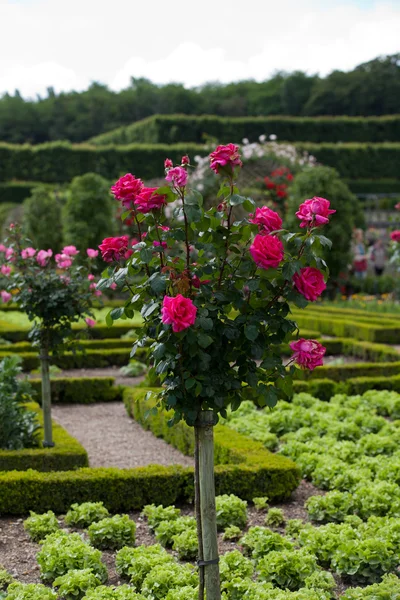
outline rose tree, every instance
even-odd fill
[[[200,566],[205,565],[207,600],[220,598],[218,572],[214,500],[212,428],[220,415],[225,416],[228,408],[237,409],[243,400],[251,400],[260,406],[275,406],[278,400],[290,398],[292,391],[292,376],[297,366],[312,369],[321,363],[325,349],[317,342],[300,339],[292,347],[294,355],[287,365],[282,362],[281,345],[290,341],[297,330],[296,324],[290,317],[290,302],[301,308],[318,298],[325,288],[326,264],[317,254],[320,247],[331,244],[320,232],[320,227],[334,211],[329,208],[329,201],[319,198],[306,200],[297,213],[300,227],[296,233],[283,230],[281,217],[268,207],[256,208],[254,201],[239,194],[235,181],[242,164],[237,145],[217,146],[210,156],[210,166],[222,179],[215,206],[205,212],[201,194],[190,186],[190,161],[184,156],[180,165],[174,166],[168,158],[165,162],[165,176],[170,185],[158,189],[146,188],[140,179],[128,173],[111,188],[115,197],[127,209],[121,217],[131,219],[136,224],[133,243],[128,236],[106,239],[100,247],[104,260],[111,263],[97,286],[102,289],[116,283],[121,289],[130,290],[131,296],[125,307],[111,311],[108,320],[133,316],[134,311],[140,311],[144,321],[132,351],[150,342],[151,362],[163,385],[158,397],[158,406],[173,410],[171,425],[182,419],[196,428],[196,471],[200,478],[199,545]],[[164,208],[171,202],[175,207],[167,226]],[[237,220],[234,215],[239,205],[249,214],[246,218]]]
[[[6,245],[0,245],[0,267],[2,290],[0,294],[3,302],[14,301],[27,315],[33,325],[30,335],[34,345],[39,346],[42,378],[42,402],[44,422],[44,446],[53,447],[51,417],[51,392],[49,370],[50,352],[56,352],[72,332],[72,323],[86,317],[86,323],[89,327],[95,324],[91,314],[92,296],[100,293],[96,288],[95,278],[89,271],[92,259],[98,255],[98,250],[87,249],[88,266],[79,265],[76,261],[77,249],[73,246],[65,246],[61,253],[54,256],[51,249],[38,251],[34,248],[25,245],[19,227],[11,225]]]

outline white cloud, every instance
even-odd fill
[[[128,0],[16,0],[0,0],[0,93],[18,88],[25,97],[43,93],[49,85],[58,90],[83,89],[93,80],[108,83],[114,90],[128,86],[131,77],[146,77],[158,83],[173,81],[192,86],[208,81],[226,82],[252,78],[262,81],[277,70],[292,71],[296,69],[325,74],[336,68],[346,70],[374,57],[399,51],[400,5],[397,1],[387,2],[379,0],[363,8],[360,0],[342,0],[342,4],[327,3],[323,0],[262,0],[231,0],[229,4],[205,0],[195,6],[186,6],[176,0],[154,0],[143,2]]]

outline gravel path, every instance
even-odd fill
[[[120,402],[98,403],[90,405],[56,405],[52,407],[52,416],[58,422],[85,447],[88,453],[90,467],[107,467],[130,468],[152,464],[192,466],[193,462],[192,457],[187,457],[161,439],[157,438],[150,432],[145,430],[137,423],[127,415],[124,405]]]

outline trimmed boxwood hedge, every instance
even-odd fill
[[[33,189],[38,186],[38,182],[28,181],[10,181],[6,183],[0,183],[0,203],[14,203],[21,204],[24,200],[30,196]]]
[[[293,384],[294,393],[307,392],[322,400],[329,401],[332,396],[339,393],[350,395],[362,394],[370,390],[388,390],[395,391],[400,393],[400,375],[393,375],[395,376],[361,377],[350,378],[344,381],[337,382],[333,380],[327,379],[295,380]]]
[[[323,334],[339,337],[345,337],[379,343],[397,343],[400,338],[400,325],[377,325],[373,323],[366,323],[358,321],[354,318],[350,321],[349,319],[337,317],[332,315],[325,316],[309,312],[304,314],[293,312],[294,319],[300,328],[314,328],[318,330]]]
[[[374,194],[396,194],[400,192],[400,179],[387,179],[346,179],[345,181],[349,187],[352,193],[361,195]]]
[[[175,114],[176,115],[154,115],[140,121],[113,130],[92,138],[88,141],[95,145],[141,143],[162,143],[171,144],[179,142],[189,142],[204,143],[205,136],[215,138],[221,143],[229,141],[238,142],[247,137],[251,142],[258,141],[260,134],[276,134],[279,140],[292,141],[329,142],[375,142],[398,141],[400,137],[400,115],[375,117],[349,117],[345,116],[301,117],[272,116],[268,117],[223,117],[212,115],[195,116]]]
[[[53,440],[56,445],[52,448],[45,448],[41,447],[29,449],[15,450],[4,450],[0,449],[0,471],[9,471],[13,470],[22,471],[29,469],[34,469],[41,472],[56,471],[66,471],[77,468],[88,466],[88,458],[87,453],[83,446],[62,427],[53,421]],[[28,403],[27,408],[37,411],[40,424],[44,424],[41,410],[37,403]],[[43,440],[43,429],[40,429],[41,440]]]
[[[122,386],[115,386],[115,379],[112,377],[93,377],[69,378],[56,377],[51,380],[52,403],[70,403],[89,404],[97,402],[120,401],[122,398]],[[31,379],[30,382],[39,399],[39,403],[41,403],[41,379]]]
[[[31,510],[43,512],[49,510],[64,514],[73,502],[102,501],[111,512],[138,510],[148,503],[164,504],[193,502],[193,469],[179,466],[150,465],[133,469],[99,468],[94,469],[84,468],[74,471],[43,473],[34,470],[0,473],[0,514],[26,514]],[[287,500],[300,481],[300,474],[296,466],[291,460],[271,453],[261,444],[223,426],[216,426],[215,442],[217,463],[215,468],[216,494],[232,493],[250,501],[255,496],[267,495],[274,500]],[[193,444],[193,431],[182,423],[169,430],[171,434],[170,443],[189,452]],[[124,396],[128,408],[137,399],[140,404],[142,414],[148,406],[144,401],[145,389],[125,389]],[[152,425],[165,429],[167,417],[163,414],[157,421],[155,416]]]
[[[126,323],[114,323],[111,328],[104,325],[97,325],[90,330],[91,337],[95,339],[102,339],[119,338],[131,330],[136,328],[139,326]],[[3,318],[0,319],[0,337],[12,342],[28,341],[28,335],[31,328],[14,325],[12,326],[6,321],[7,315],[5,311],[3,316],[0,310],[0,314]],[[83,326],[79,327],[73,326],[74,331],[75,330],[83,329]]]
[[[335,366],[328,365],[319,367],[312,371],[304,370],[296,370],[295,379],[303,379],[324,378],[336,381],[342,381],[356,377],[378,377],[385,376],[390,377],[400,374],[400,362],[389,362],[385,363],[354,363]]]

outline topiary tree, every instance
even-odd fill
[[[23,204],[23,211],[22,226],[25,236],[31,240],[32,244],[36,247],[42,247],[51,248],[56,252],[60,250],[62,245],[62,220],[61,203],[55,190],[50,190],[44,186],[38,186],[32,190],[31,195]]]
[[[102,177],[94,173],[88,173],[73,179],[69,188],[67,201],[63,212],[64,240],[66,244],[74,244],[82,253],[89,247],[96,247],[106,235],[113,234],[116,230],[116,222],[115,218],[116,204],[109,191],[109,183]]]
[[[340,214],[340,218],[332,219],[323,230],[332,243],[332,248],[322,247],[319,251],[326,261],[330,272],[330,280],[331,287],[336,288],[339,274],[347,270],[348,265],[351,261],[350,248],[354,227],[364,227],[364,217],[360,203],[357,197],[353,195],[344,181],[340,179],[338,172],[332,168],[324,166],[316,166],[312,168],[308,168],[297,174],[291,187],[285,226],[290,229],[297,221],[295,213],[299,204],[304,198],[321,197],[329,199],[334,209]]]

